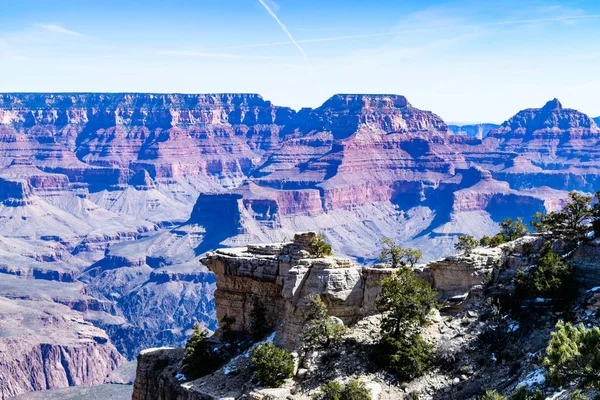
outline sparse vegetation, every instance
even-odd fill
[[[525,386],[520,386],[510,395],[510,400],[544,400],[545,398],[544,394],[538,389],[530,393]]]
[[[367,387],[365,383],[356,379],[354,379],[345,384],[334,381],[328,383],[320,388],[319,392],[313,395],[313,400],[370,400],[372,396],[371,390]]]
[[[577,390],[571,394],[571,400],[588,400],[590,399],[579,390]]]
[[[185,348],[185,355],[182,366],[182,372],[188,380],[195,380],[216,370],[223,364],[224,358],[218,349],[212,344],[208,343],[207,332],[198,322],[194,327],[191,338],[187,342]]]
[[[423,254],[420,250],[412,248],[403,248],[397,245],[393,239],[388,238],[384,238],[381,242],[384,247],[381,252],[379,259],[379,262],[389,262],[392,268],[398,268],[404,266],[410,266],[411,268],[423,258]]]
[[[318,234],[310,243],[310,251],[313,256],[317,258],[322,258],[328,256],[333,256],[332,247],[326,240],[326,236],[322,234]]]
[[[529,234],[530,232],[520,216],[515,221],[510,218],[506,218],[500,222],[500,232],[491,237],[487,236],[483,236],[479,241],[479,245],[485,247],[496,247],[500,245],[520,238]]]
[[[341,343],[342,338],[346,331],[345,325],[335,323],[328,315],[327,308],[322,299],[318,296],[314,296],[310,300],[305,317],[305,326],[303,334],[303,346],[308,350],[312,350],[321,348],[325,348],[329,349],[338,347]]]
[[[463,235],[458,237],[458,242],[454,244],[454,248],[458,251],[460,252],[464,252],[465,254],[469,254],[472,250],[476,248],[478,244],[477,240],[471,235]]]
[[[417,334],[410,337],[399,337],[387,336],[381,341],[379,351],[382,358],[388,368],[401,380],[408,381],[423,375],[432,365],[433,361],[433,346]]]
[[[264,305],[259,299],[258,297],[255,297],[253,301],[253,307],[250,313],[249,318],[250,316],[249,333],[254,341],[259,341],[265,338],[273,329],[273,325],[270,319],[269,319],[267,310]]]
[[[252,352],[251,357],[251,363],[254,373],[262,386],[275,388],[281,386],[286,379],[290,378],[293,374],[294,368],[293,357],[287,351],[278,348],[270,342],[266,342],[257,346]]]
[[[480,238],[479,243],[480,246],[485,247],[490,247],[492,244],[492,238],[488,236],[484,235],[484,236]]]
[[[517,296],[522,298],[527,297],[532,298],[536,297],[549,298],[566,298],[573,291],[572,278],[572,271],[567,261],[563,260],[561,256],[555,253],[547,247],[544,254],[540,259],[536,266],[527,271],[519,270],[514,279],[516,287]]]
[[[543,363],[553,384],[561,386],[574,382],[578,382],[581,388],[600,389],[600,327],[585,328],[582,324],[576,326],[559,320],[556,326],[556,330],[551,335]]]
[[[505,396],[501,394],[496,391],[492,390],[489,390],[485,392],[481,399],[482,400],[507,400],[506,396]]]
[[[523,222],[522,218],[518,217],[515,221],[510,218],[505,218],[500,224],[501,229],[499,233],[501,235],[505,242],[513,241],[518,239],[529,234],[530,232],[527,226]]]
[[[538,213],[534,214],[531,224],[536,232],[543,233],[567,243],[576,244],[590,237],[592,232],[600,228],[600,223],[597,218],[600,216],[600,206],[597,204],[592,206],[593,197],[580,194],[576,192],[569,193],[570,200],[561,211],[546,214]],[[600,198],[600,191],[596,195],[597,199]]]
[[[432,346],[420,337],[419,332],[428,322],[427,318],[430,313],[437,305],[436,292],[426,283],[416,278],[412,270],[407,267],[402,267],[395,275],[381,279],[382,293],[377,305],[380,311],[384,313],[381,326],[381,340],[378,351],[378,359],[401,379],[410,379],[420,376],[430,367],[433,353]]]

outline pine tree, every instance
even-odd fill
[[[198,323],[195,324],[191,338],[187,341],[185,349],[185,354],[182,366],[182,372],[188,380],[193,380],[213,372],[221,366],[224,360],[220,354],[207,340],[208,332]]]
[[[272,323],[268,317],[267,310],[263,303],[262,303],[258,297],[255,297],[253,301],[253,307],[250,313],[250,319],[249,332],[251,336],[254,341],[259,341],[263,339],[272,331],[273,327]]]

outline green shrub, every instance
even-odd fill
[[[533,393],[530,394],[525,386],[520,386],[510,395],[510,400],[544,400],[545,398],[544,394],[537,388]]]
[[[401,338],[387,337],[382,340],[379,346],[379,358],[388,368],[392,372],[401,380],[408,381],[423,375],[432,365],[433,361],[433,346],[422,338],[419,334],[408,338]]]
[[[510,218],[505,218],[500,224],[501,229],[499,235],[503,236],[504,242],[514,241],[518,239],[529,234],[530,232],[526,225],[523,222],[522,218],[518,217],[515,221]]]
[[[294,367],[293,357],[287,351],[278,348],[269,341],[254,348],[251,355],[251,363],[252,369],[262,386],[275,388],[281,386],[285,380],[293,375]]]
[[[496,247],[504,243],[506,243],[506,241],[505,237],[501,234],[500,233],[495,235],[491,238],[491,243],[489,244],[493,247]]]
[[[380,283],[382,287],[381,296],[377,303],[378,308],[383,314],[381,326],[381,341],[377,349],[377,358],[401,379],[408,380],[422,375],[431,365],[433,354],[432,346],[419,336],[420,329],[428,323],[427,317],[437,305],[436,291],[428,284],[418,279],[409,267],[402,267],[393,275],[382,279]]]
[[[589,398],[583,394],[580,390],[577,390],[571,394],[571,400],[589,400]]]
[[[333,256],[332,247],[329,243],[327,243],[325,235],[321,234],[317,234],[312,240],[310,244],[310,252],[314,257],[318,258],[322,258],[328,256]]]
[[[506,396],[502,395],[496,391],[489,390],[485,392],[481,399],[482,400],[507,400]]]
[[[556,331],[552,333],[546,352],[546,356],[542,363],[553,384],[561,386],[577,381],[582,388],[600,389],[600,328],[596,327],[587,329],[581,324],[577,326],[559,321],[556,326]]]
[[[478,244],[477,240],[471,235],[464,235],[459,237],[458,238],[458,242],[454,244],[454,247],[457,251],[462,252],[469,254],[472,250],[476,248]]]
[[[488,236],[484,235],[484,236],[480,238],[479,243],[480,246],[485,247],[490,247],[492,244],[492,238]]]
[[[408,266],[412,267],[422,259],[423,254],[420,250],[412,248],[403,248],[395,244],[395,241],[389,238],[385,238],[380,242],[384,247],[381,252],[379,259],[379,262],[389,262],[392,268],[397,268],[403,266]]]
[[[398,338],[404,335],[418,333],[419,329],[427,323],[427,317],[433,309],[437,307],[437,292],[427,283],[417,278],[411,269],[404,267],[398,270],[394,275],[383,278],[380,282],[382,289],[381,295],[377,302],[377,306],[380,312],[384,313],[381,326],[382,336],[391,336]]]
[[[320,388],[319,392],[313,395],[313,400],[371,400],[372,396],[371,390],[367,387],[365,383],[359,380],[355,379],[345,384],[333,381],[328,383]]]
[[[273,325],[269,318],[267,314],[267,310],[264,305],[259,299],[258,297],[255,297],[253,301],[253,307],[250,313],[249,317],[250,321],[249,328],[249,332],[251,336],[254,341],[259,341],[265,338],[273,329]]]
[[[217,349],[216,351],[214,345],[207,342],[207,332],[198,322],[193,329],[192,337],[187,342],[185,348],[185,355],[182,364],[182,371],[187,380],[194,380],[213,372],[219,368],[224,363],[224,358]]]
[[[305,321],[303,336],[303,346],[307,349],[320,349],[318,348],[330,349],[338,347],[341,343],[343,335],[348,331],[345,326],[332,321],[328,315],[327,308],[322,299],[318,296],[313,296],[310,300],[304,317]]]
[[[537,265],[527,272],[520,270],[514,278],[518,297],[566,298],[573,291],[572,282],[572,271],[568,263],[563,260],[561,256],[548,249],[546,253],[540,260]]]

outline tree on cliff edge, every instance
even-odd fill
[[[382,250],[379,258],[379,262],[389,262],[392,268],[398,268],[402,266],[407,266],[414,267],[414,265],[422,259],[423,255],[420,250],[411,248],[403,248],[397,245],[393,239],[389,238],[385,238],[380,242],[384,247]]]
[[[185,349],[185,355],[182,366],[182,371],[187,380],[195,380],[216,370],[221,366],[224,360],[218,349],[215,351],[215,347],[208,342],[208,332],[197,322],[193,329],[192,337],[187,341]]]
[[[328,256],[333,256],[332,247],[329,243],[327,243],[325,235],[321,234],[317,234],[313,239],[310,244],[310,252],[314,257],[318,258],[322,258]]]
[[[381,296],[377,303],[377,307],[383,314],[381,326],[381,341],[379,345],[378,357],[382,363],[395,373],[398,378],[404,380],[412,379],[421,375],[430,367],[433,354],[433,346],[423,339],[420,335],[422,329],[428,322],[428,315],[437,305],[437,293],[429,284],[417,278],[412,270],[407,267],[402,267],[396,274],[382,279],[380,283],[382,287]]]

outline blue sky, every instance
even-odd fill
[[[296,108],[319,105],[334,93],[394,93],[406,95],[414,106],[436,112],[448,122],[503,121],[522,108],[542,106],[549,99],[558,97],[566,107],[576,108],[593,116],[600,115],[600,3],[596,0],[553,1],[486,1],[318,0],[101,0],[0,0],[0,91],[235,92],[257,92],[277,104]]]

